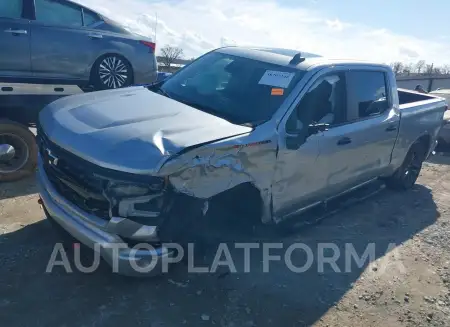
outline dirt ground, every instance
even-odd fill
[[[271,263],[269,274],[261,269],[261,254],[258,249],[251,258],[250,273],[244,273],[241,251],[230,249],[239,272],[230,274],[223,270],[206,274],[188,274],[181,263],[167,275],[149,279],[123,277],[111,273],[108,266],[103,265],[94,273],[86,274],[76,271],[67,274],[62,267],[56,267],[52,273],[44,273],[57,238],[37,202],[36,186],[33,179],[0,186],[0,325],[9,327],[24,326],[147,326],[152,327],[175,326],[213,326],[234,327],[257,326],[291,327],[304,326],[450,326],[450,157],[436,156],[426,163],[416,188],[403,194],[385,190],[362,202],[322,220],[320,224],[301,229],[294,234],[282,238],[271,235],[235,236],[234,241],[271,242],[282,241],[286,247],[296,242],[305,243],[315,250],[319,243],[335,243],[343,253],[347,244],[351,244],[360,255],[371,242],[377,247],[374,261],[359,268],[353,266],[351,270],[338,272],[327,266],[321,273],[314,267],[303,273],[293,273],[282,261]],[[299,252],[293,255],[293,260],[299,263],[306,258]],[[216,214],[227,214],[225,207]],[[344,264],[339,259],[338,266],[342,268]]]

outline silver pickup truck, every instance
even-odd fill
[[[119,273],[133,274],[129,261],[154,260],[160,262],[174,254],[162,243],[180,241],[189,231],[197,227],[207,213],[209,204],[219,197],[231,199],[231,203],[252,207],[263,224],[276,224],[376,179],[383,179],[390,188],[404,190],[414,185],[424,161],[434,149],[446,107],[445,100],[397,88],[394,74],[388,66],[370,63],[327,59],[279,49],[227,47],[207,53],[166,80],[148,87],[141,86],[66,97],[50,104],[41,112],[38,136],[40,152],[38,176],[41,200],[48,218],[91,249],[98,243],[101,256],[111,264],[116,259]],[[131,259],[132,248],[139,242],[154,244],[154,250],[141,251]],[[115,258],[110,244],[125,244]]]

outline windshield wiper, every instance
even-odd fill
[[[147,87],[147,89],[153,92],[158,93],[171,99],[173,99],[166,91],[162,89],[163,83],[161,82],[156,82],[151,85]]]
[[[172,97],[164,90],[160,87],[159,87],[157,91],[158,92],[163,95],[167,97],[168,98],[172,99]]]

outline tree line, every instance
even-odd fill
[[[399,61],[390,63],[389,65],[397,76],[400,75],[406,76],[413,75],[450,75],[450,65],[446,65],[438,66],[433,64],[428,63],[424,60],[420,60],[416,63],[404,63]],[[173,64],[184,57],[184,52],[182,48],[170,45],[166,45],[161,49],[161,53],[159,57],[161,65],[170,70]],[[191,60],[195,60],[192,57]]]
[[[424,60],[420,60],[416,63],[412,63],[392,62],[390,66],[396,75],[404,75],[408,76],[413,74],[418,75],[445,75],[450,74],[450,65],[445,65],[439,66],[432,64],[434,63],[429,64]]]

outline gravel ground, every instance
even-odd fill
[[[375,247],[373,262],[367,262],[360,268],[353,265],[351,270],[345,270],[345,255],[336,262],[340,272],[328,265],[320,272],[315,261],[312,268],[302,273],[294,273],[282,262],[271,262],[269,273],[263,273],[261,249],[252,253],[249,273],[244,272],[243,251],[229,246],[238,273],[229,273],[227,269],[220,269],[214,273],[200,274],[188,273],[185,264],[178,264],[169,274],[155,278],[128,278],[112,274],[104,263],[94,273],[84,274],[75,270],[67,274],[62,266],[55,267],[52,273],[44,273],[54,245],[58,238],[43,216],[43,212],[37,202],[37,191],[33,179],[0,186],[0,325],[9,327],[22,326],[147,326],[152,327],[175,326],[221,326],[234,327],[257,326],[428,326],[450,326],[450,214],[449,210],[450,180],[450,157],[437,156],[426,164],[416,187],[406,193],[396,193],[384,190],[371,198],[326,218],[319,223],[283,237],[272,234],[247,235],[226,232],[234,241],[269,242],[283,242],[284,249],[295,242],[306,244],[316,251],[319,243],[334,243],[341,252],[345,254],[346,244],[351,244],[360,256],[371,242]],[[300,267],[306,258],[303,251],[295,251],[292,256],[294,263]],[[227,208],[219,208],[211,216],[227,215]],[[334,251],[327,249],[324,254],[331,257]],[[275,254],[284,254],[282,250],[270,250]]]

